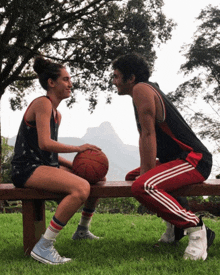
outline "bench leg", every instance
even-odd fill
[[[23,239],[24,251],[25,255],[29,255],[32,249],[37,242],[45,231],[45,201],[43,200],[23,200],[22,203],[23,226]]]

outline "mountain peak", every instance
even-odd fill
[[[101,123],[100,126],[91,128],[88,128],[86,134],[81,138],[87,142],[87,140],[96,139],[97,141],[100,140],[105,140],[109,142],[113,141],[120,144],[123,144],[122,140],[119,137],[116,133],[111,124],[111,123],[106,121],[106,122]]]

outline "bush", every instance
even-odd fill
[[[133,213],[137,213],[137,210],[139,206],[139,202],[135,199],[131,197],[125,198],[100,198],[97,205],[96,210],[97,213],[121,213],[126,214]]]
[[[128,197],[129,198],[101,198],[99,199],[97,204],[96,211],[98,213],[121,213],[126,214],[133,213],[137,213],[138,208],[140,204],[139,203],[136,199]],[[57,202],[53,201],[46,201],[46,209],[50,210],[51,211],[55,211],[55,210],[57,206]],[[80,213],[83,207],[83,205],[79,210]]]

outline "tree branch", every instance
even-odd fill
[[[73,13],[66,14],[66,13],[61,16],[60,17],[57,21],[54,21],[50,23],[44,25],[39,28],[38,31],[41,31],[45,29],[48,29],[54,26],[57,26],[57,24],[62,27],[64,24],[70,22],[73,18],[76,20],[82,16],[94,13],[94,12],[99,10],[102,6],[106,5],[106,2],[113,2],[113,0],[104,0],[106,1],[100,0],[95,0],[95,1],[91,3],[87,6],[81,9],[76,11]],[[87,11],[92,7],[93,7],[101,2],[104,2],[97,7],[92,10],[94,11],[89,12],[85,12]]]

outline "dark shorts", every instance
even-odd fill
[[[47,165],[41,162],[37,163],[30,163],[30,161],[27,163],[17,164],[12,164],[12,176],[11,178],[14,185],[18,188],[22,188],[26,187],[24,186],[27,181],[36,169],[41,166],[47,166],[59,168],[59,165],[57,164],[53,166],[54,165]]]
[[[40,164],[32,164],[34,165],[29,165],[21,166],[19,165],[13,166],[12,173],[12,181],[15,186],[15,187],[20,188],[24,188],[24,186],[27,180],[28,180],[35,170],[37,168],[42,165]]]

